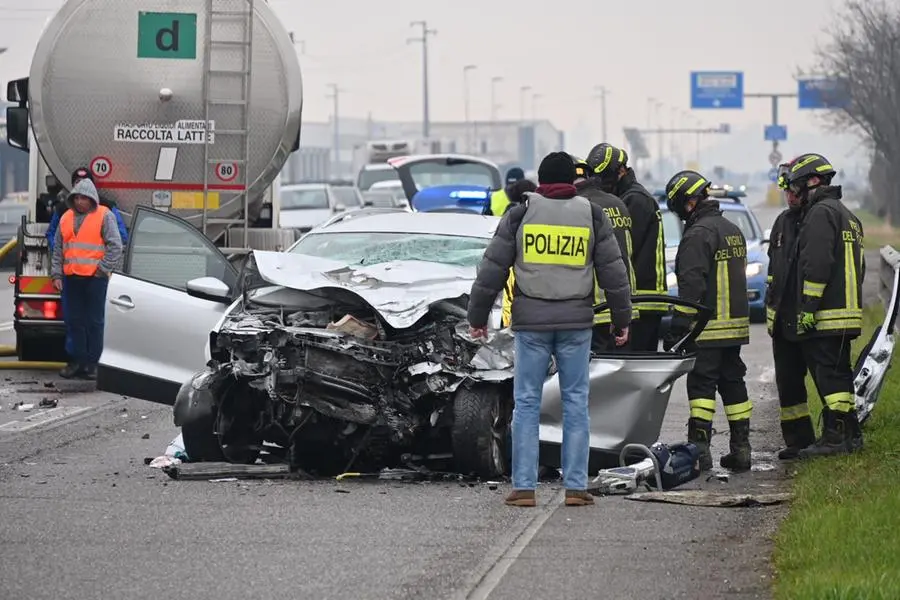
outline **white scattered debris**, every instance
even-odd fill
[[[208,481],[213,482],[237,482],[238,480],[237,478],[233,477],[226,477],[228,478],[211,479]]]
[[[29,412],[34,409],[35,404],[31,403],[25,404],[24,403],[16,405],[16,410],[24,412]]]
[[[172,456],[159,456],[151,461],[149,464],[149,467],[154,468],[161,468],[173,466],[181,464],[181,460]]]

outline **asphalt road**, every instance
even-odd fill
[[[601,498],[595,507],[571,508],[560,506],[560,490],[553,484],[541,485],[538,509],[513,509],[501,504],[509,484],[492,489],[485,484],[353,482],[175,482],[144,464],[143,458],[161,455],[176,433],[169,408],[90,391],[88,383],[60,382],[54,374],[8,372],[0,396],[0,597],[20,600],[114,598],[142,599],[181,598],[220,600],[281,597],[326,599],[475,598],[503,599],[568,597],[665,599],[682,598],[769,598],[771,536],[786,508],[704,508],[638,502],[619,497]],[[701,479],[685,487],[722,492],[769,492],[785,488],[785,472],[773,457],[780,440],[769,343],[763,326],[755,325],[744,353],[751,397],[756,404],[751,432],[756,470],[721,481]],[[685,438],[688,412],[683,380],[674,389],[660,440],[674,442]],[[720,406],[713,441],[715,460],[728,449],[727,425]],[[59,401],[54,409],[10,410],[15,402],[37,404],[45,398]]]

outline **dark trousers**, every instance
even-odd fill
[[[808,372],[826,406],[836,412],[850,412],[854,406],[854,388],[850,354],[852,341],[842,336],[819,337],[800,341],[788,341],[776,331],[772,341],[776,384],[778,391],[782,422],[796,420],[809,417],[809,411],[805,379]]]
[[[752,411],[752,404],[749,398],[745,382],[746,368],[740,356],[741,346],[731,346],[715,348],[700,348],[697,353],[694,368],[687,376],[687,388],[691,417],[712,422],[715,411],[715,400],[717,391],[722,398],[726,416],[730,422],[749,419]]]
[[[637,351],[657,352],[659,348],[660,330],[662,317],[662,313],[642,312],[639,319],[632,322],[630,330],[630,349]]]
[[[103,348],[106,294],[109,281],[106,277],[65,276],[64,286],[66,299],[65,318],[67,335],[71,340],[70,362],[86,366],[96,365],[99,361]]]
[[[591,351],[595,353],[605,353],[624,352],[631,349],[631,345],[630,341],[622,346],[616,346],[615,342],[615,338],[611,330],[611,325],[608,323],[602,324],[594,325],[592,329],[592,334]]]

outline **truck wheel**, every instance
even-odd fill
[[[218,437],[214,432],[215,419],[211,418],[188,424],[182,425],[182,434],[186,453],[190,462],[224,462],[225,457],[220,445]]]
[[[508,471],[508,459],[506,451],[506,440],[509,423],[508,404],[503,402],[504,390],[503,386],[482,384],[469,387],[459,387],[454,397],[453,412],[453,423],[451,435],[454,458],[457,470],[464,475],[474,475],[486,479],[500,477]]]

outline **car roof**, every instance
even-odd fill
[[[500,218],[473,214],[451,213],[391,212],[389,213],[377,213],[339,222],[311,233],[321,233],[360,232],[370,233],[374,232],[449,235],[487,239],[492,238]]]
[[[395,168],[386,162],[381,163],[370,163],[363,166],[361,170],[365,171],[382,170],[392,170]]]

